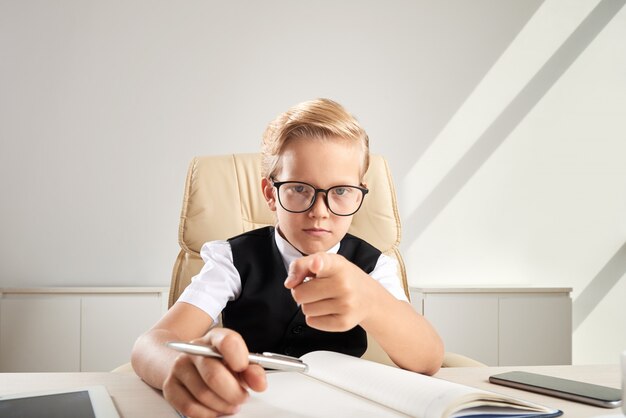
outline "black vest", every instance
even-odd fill
[[[235,330],[243,336],[250,352],[275,352],[298,357],[311,351],[322,350],[333,351],[359,357],[367,350],[367,340],[365,331],[358,325],[346,332],[326,332],[309,327],[301,310],[293,299],[290,290],[285,288],[283,284],[287,274],[284,263],[275,241],[273,227],[265,227],[228,239],[232,249],[234,265],[240,274],[242,288],[240,296],[236,300],[228,302],[222,313],[222,319],[224,326]],[[381,252],[366,242],[348,233],[341,242],[338,253],[359,267],[368,274],[373,270],[380,256]]]

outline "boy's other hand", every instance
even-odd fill
[[[179,354],[163,386],[164,397],[181,413],[190,417],[214,417],[219,415],[236,413],[239,409],[241,404],[248,398],[247,388],[257,391],[264,391],[267,385],[265,372],[262,367],[248,362],[248,349],[241,335],[232,330],[224,328],[213,328],[203,337],[191,342],[207,345],[212,347],[222,354],[223,359],[219,359],[187,354]]]
[[[377,299],[376,292],[384,289],[374,280],[355,265],[351,263],[343,257],[336,254],[318,253],[297,259],[290,264],[288,276],[285,282],[285,287],[291,290],[294,300],[300,304],[308,325],[314,328],[326,331],[346,331],[361,323],[370,313]]]

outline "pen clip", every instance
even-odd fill
[[[292,362],[303,363],[303,362],[304,361],[299,358],[270,352],[264,352],[260,354],[265,357],[279,359]]]

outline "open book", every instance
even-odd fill
[[[271,417],[374,417],[378,418],[407,416],[425,418],[462,417],[553,417],[561,415],[561,411],[503,395],[482,390],[337,353],[324,351],[316,351],[305,355],[300,358],[309,365],[307,373],[268,372],[268,389],[263,393],[250,392],[251,397],[243,406],[238,416]]]

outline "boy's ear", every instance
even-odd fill
[[[263,195],[267,203],[270,210],[272,211],[276,211],[276,198],[274,192],[274,188],[270,180],[263,177],[261,186]]]

